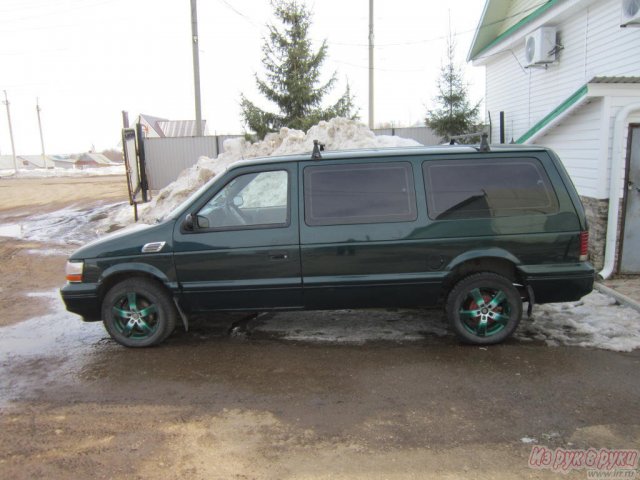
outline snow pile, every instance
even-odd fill
[[[548,304],[540,305],[535,308],[532,321],[523,318],[519,328],[514,336],[521,340],[540,340],[551,346],[565,345],[570,346],[591,347],[623,352],[627,352],[640,348],[640,313],[630,308],[618,305],[615,299],[594,291],[578,302]]]
[[[139,207],[141,222],[153,223],[164,218],[194,191],[216,175],[224,171],[232,164],[240,160],[253,158],[297,154],[313,151],[313,140],[318,140],[325,145],[325,150],[335,150],[413,146],[421,145],[416,141],[394,136],[377,136],[364,125],[352,120],[337,118],[328,121],[323,121],[306,132],[283,127],[279,132],[268,134],[263,141],[253,143],[241,138],[229,139],[224,142],[224,152],[215,159],[201,157],[196,165],[182,172],[178,179],[160,191],[152,201]],[[131,209],[126,207],[123,211],[116,211],[111,217],[113,223],[121,225],[131,221]]]

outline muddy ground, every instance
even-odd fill
[[[377,479],[436,478],[440,479],[587,478],[584,469],[566,475],[527,467],[532,445],[569,448],[640,448],[640,352],[622,353],[574,347],[548,347],[542,343],[513,340],[492,348],[463,347],[450,335],[438,335],[420,330],[420,315],[442,315],[438,312],[414,312],[417,335],[393,341],[341,342],[286,339],[265,326],[278,320],[277,316],[220,316],[198,319],[189,333],[178,331],[158,349],[126,350],[110,340],[99,323],[86,324],[64,310],[55,291],[63,281],[64,255],[56,255],[46,244],[0,238],[0,306],[2,310],[0,334],[0,479],[54,478],[265,479]],[[126,200],[125,180],[117,176],[74,179],[0,180],[0,223],[15,222],[27,214],[81,202]],[[363,311],[360,317],[382,322],[381,331],[393,330],[396,311],[379,314]],[[299,314],[302,330],[309,314]]]

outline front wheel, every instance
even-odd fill
[[[169,295],[164,288],[152,281],[142,278],[133,278],[121,282],[112,287],[105,297],[102,306],[102,317],[105,328],[115,341],[127,347],[146,347],[156,345],[165,339],[175,328],[177,313]]]
[[[501,275],[487,272],[472,275],[463,279],[455,285],[447,297],[446,312],[450,323],[461,340],[467,343],[483,345],[499,343],[511,335],[517,327],[522,316],[522,300],[520,294],[511,281]]]

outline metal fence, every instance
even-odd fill
[[[442,139],[428,127],[404,127],[402,128],[396,128],[374,129],[373,132],[377,135],[389,135],[416,140],[418,142],[423,145],[434,145],[442,143]]]
[[[242,136],[224,135],[226,136],[182,137],[145,138],[143,142],[148,183],[151,190],[159,190],[175,180],[182,171],[196,164],[201,156],[214,158],[224,151],[224,141],[229,138],[237,138]]]
[[[221,135],[217,136],[185,137],[145,138],[143,144],[149,190],[159,190],[175,180],[182,171],[196,164],[201,156],[215,158],[224,151],[224,141],[231,138],[242,138],[244,135]],[[400,128],[378,129],[373,130],[376,135],[395,135],[400,137],[413,139],[424,145],[429,145],[441,143],[440,139],[433,131],[426,127],[411,127],[407,128]]]

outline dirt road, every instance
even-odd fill
[[[7,325],[45,313],[49,307],[47,303],[35,298],[25,302],[24,297],[26,292],[49,290],[64,284],[64,265],[66,261],[66,251],[71,252],[73,247],[65,249],[53,244],[23,241],[3,236],[0,228],[0,308],[3,314],[0,318],[0,326]],[[111,201],[115,202],[128,200],[126,181],[125,176],[96,176],[88,177],[4,178],[0,179],[0,224],[17,224],[28,215],[49,212],[65,207],[84,204],[88,202]],[[45,255],[38,254],[38,251],[44,251]]]
[[[391,331],[409,314],[416,324],[413,334],[395,341],[327,341],[321,325],[302,341],[283,338],[279,324],[303,331],[314,314],[271,315],[247,318],[239,315],[198,319],[187,334],[180,330],[158,349],[127,350],[110,341],[99,323],[86,324],[64,310],[55,289],[62,283],[64,255],[36,254],[47,249],[42,244],[2,238],[0,274],[2,321],[6,326],[0,328],[0,478],[221,479],[442,479],[587,478],[584,469],[564,475],[551,471],[531,469],[527,464],[532,445],[572,449],[601,448],[640,448],[640,352],[622,353],[574,347],[548,347],[540,342],[512,340],[501,346],[486,348],[460,346],[452,336],[430,333],[421,326],[421,315],[442,315],[438,312],[360,312],[362,322],[379,322],[381,331]],[[101,178],[81,185],[72,180],[73,199],[66,199],[65,180],[52,183],[26,180],[23,184],[51,200],[41,204],[35,196],[27,207],[2,194],[0,218],[15,221],[31,209],[96,201],[95,192],[117,202],[126,199],[123,180]],[[16,195],[21,191],[17,183],[8,187],[0,179],[0,193],[11,187]],[[353,318],[353,332],[361,327],[359,318]]]

